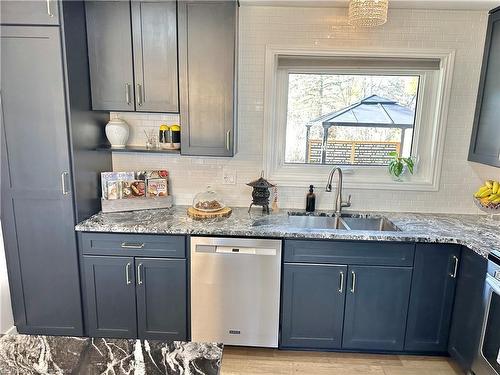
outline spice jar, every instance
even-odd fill
[[[175,124],[170,127],[171,141],[173,150],[174,149],[180,149],[181,147],[181,129],[179,125]]]
[[[163,125],[160,125],[159,136],[159,143],[161,148],[169,148],[168,146],[170,145],[171,141],[170,137],[169,126],[165,124],[161,124]]]

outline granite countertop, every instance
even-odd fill
[[[149,210],[118,213],[99,213],[76,225],[76,231],[157,234],[186,234],[197,235],[262,237],[275,238],[320,239],[435,242],[435,243],[453,243],[465,245],[485,257],[492,250],[500,250],[500,222],[482,215],[427,214],[413,213],[364,213],[359,216],[385,216],[401,230],[392,232],[306,229],[291,226],[288,220],[288,209],[269,215],[263,215],[260,209],[255,207],[249,215],[246,208],[234,208],[231,217],[224,219],[214,219],[199,221],[189,218],[186,212],[187,206],[175,206],[169,209]]]
[[[209,343],[191,343],[175,341],[167,343],[159,341],[71,337],[57,336],[5,335],[0,337],[0,375],[19,374],[27,375],[44,374],[58,375],[71,374],[93,375],[102,374],[109,374],[122,375],[129,374],[139,375],[160,374],[171,375],[175,374],[192,375],[214,375],[219,373],[223,348],[223,344]]]

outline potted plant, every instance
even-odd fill
[[[390,174],[395,181],[403,181],[403,177],[406,171],[411,172],[409,173],[413,175],[415,163],[411,157],[406,158],[400,156],[398,152],[394,151],[387,154],[391,157],[388,168]]]

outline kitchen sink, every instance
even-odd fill
[[[339,229],[346,230],[348,229],[342,219],[337,217],[323,216],[306,216],[292,215],[288,219],[290,226],[294,227],[314,229]]]
[[[351,230],[356,230],[379,231],[399,231],[399,229],[390,221],[384,217],[342,217],[341,219],[346,227]]]
[[[354,214],[343,214],[339,217],[335,216],[330,216],[323,214],[310,214],[299,212],[289,212],[288,222],[290,226],[295,227],[313,229],[329,229],[350,230],[354,231],[358,230],[371,231],[398,231],[401,230],[385,217],[374,217],[362,216]]]

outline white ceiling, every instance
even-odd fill
[[[410,8],[433,9],[450,9],[473,10],[489,10],[500,6],[500,0],[390,0],[390,8]],[[241,5],[285,6],[316,7],[346,7],[348,4],[348,0],[240,0]]]

